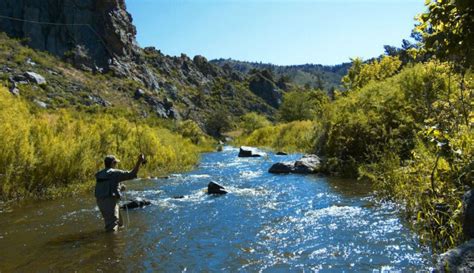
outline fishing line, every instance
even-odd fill
[[[127,225],[125,225],[126,229],[128,229],[130,224],[129,213],[127,204],[125,204],[125,208],[127,217]],[[126,196],[125,190],[123,193],[125,201],[126,200],[128,200],[128,198]]]

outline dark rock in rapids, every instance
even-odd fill
[[[287,153],[283,152],[279,151],[281,152],[277,152],[276,155],[289,155]]]
[[[239,152],[238,157],[261,157],[266,156],[266,154],[258,151],[256,148],[244,146],[241,146]]]
[[[207,193],[210,194],[226,194],[227,192],[224,187],[214,182],[210,182],[208,185]]]
[[[128,209],[141,208],[145,206],[151,205],[151,202],[145,199],[138,198],[133,200],[132,200],[126,203],[121,206],[121,209]]]

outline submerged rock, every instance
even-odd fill
[[[226,194],[227,192],[224,187],[214,182],[210,182],[208,185],[208,188],[207,193],[210,194]]]
[[[300,159],[296,161],[292,162],[280,162],[273,164],[269,170],[270,173],[282,174],[283,173],[289,173],[308,174],[315,173],[320,171],[321,163],[319,157],[316,155],[309,154],[311,155],[305,155]]]
[[[148,205],[151,205],[151,202],[145,199],[138,198],[133,200],[132,200],[127,203],[126,203],[121,206],[121,209],[128,209],[141,208]]]
[[[256,148],[244,146],[241,146],[239,152],[238,157],[261,157],[266,156],[266,154],[257,150]]]
[[[474,272],[474,239],[471,240],[463,244],[440,255],[440,258],[438,259],[437,272]]]

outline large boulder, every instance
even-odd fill
[[[442,254],[438,259],[437,272],[464,272],[462,273],[474,272],[474,239],[471,240],[461,245]]]
[[[31,82],[35,83],[40,85],[45,84],[47,83],[45,78],[42,76],[34,72],[25,72],[24,76]]]
[[[300,159],[296,161],[290,162],[280,162],[273,164],[269,170],[270,173],[274,173],[278,174],[287,173],[310,174],[320,172],[321,163],[319,157],[316,155],[308,154],[310,155],[305,155]]]
[[[309,154],[310,155],[305,155],[299,160],[295,161],[294,168],[294,173],[314,173],[319,171],[320,169],[321,163],[320,159],[317,155]]]
[[[269,170],[270,173],[274,173],[278,174],[285,173],[289,173],[293,172],[294,168],[294,162],[279,162],[274,164],[273,164]]]
[[[226,194],[227,192],[224,187],[214,182],[210,182],[208,185],[208,188],[207,193],[210,194]]]
[[[266,156],[266,154],[257,150],[256,148],[245,146],[241,146],[239,150],[238,158],[239,157],[261,157]]]

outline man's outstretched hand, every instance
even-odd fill
[[[141,165],[143,165],[147,163],[147,161],[144,154],[140,154],[138,158],[138,163]]]

